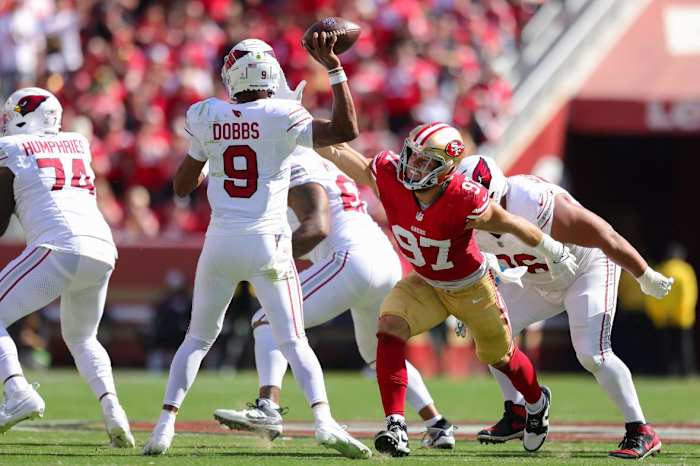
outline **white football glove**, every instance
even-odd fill
[[[551,273],[554,278],[567,277],[574,277],[578,269],[576,258],[569,248],[562,243],[553,239],[548,234],[543,234],[543,240],[534,248],[545,257]]]
[[[674,282],[674,278],[665,276],[649,267],[645,271],[641,276],[636,278],[640,285],[641,290],[646,294],[654,297],[660,299],[664,297],[669,293]]]

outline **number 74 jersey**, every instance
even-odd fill
[[[94,182],[95,176],[90,164],[91,154],[88,140],[78,133],[61,132],[56,135],[14,135],[0,138],[0,166],[10,169],[14,175],[15,212],[25,231],[27,246],[43,246],[53,249],[84,255],[110,263],[114,263],[115,251],[110,228],[97,207]]]

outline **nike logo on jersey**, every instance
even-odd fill
[[[477,304],[483,300],[483,297],[480,298],[471,300],[473,304]]]

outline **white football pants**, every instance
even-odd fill
[[[366,363],[373,368],[376,359],[378,318],[380,306],[384,298],[401,277],[401,263],[392,248],[363,248],[357,247],[350,250],[336,251],[324,260],[314,264],[300,273],[304,305],[304,328],[310,328],[327,322],[349,309],[353,319],[355,337],[360,354]],[[254,327],[256,363],[260,386],[281,386],[287,362],[275,343],[270,325],[260,325],[267,321],[267,310],[264,306],[253,315],[252,323]],[[419,372],[407,360],[408,378],[407,399],[417,411],[433,402]]]
[[[198,372],[201,362],[220,332],[226,311],[238,282],[245,280],[253,284],[259,301],[268,311],[268,317],[274,338],[287,360],[310,405],[327,401],[322,371],[318,360],[308,344],[304,331],[301,291],[298,276],[291,253],[291,241],[288,236],[270,235],[230,236],[226,237],[207,235],[197,266],[191,320],[187,334],[172,361],[164,403],[179,407],[184,399]]]
[[[645,422],[629,368],[613,353],[611,346],[611,333],[616,308],[617,294],[621,269],[603,254],[599,252],[594,252],[589,264],[584,270],[579,270],[577,278],[564,293],[548,293],[546,298],[531,288],[521,288],[512,284],[499,283],[499,288],[509,310],[513,334],[518,334],[530,324],[544,320],[566,310],[569,322],[571,340],[579,361],[584,368],[592,373],[624,416],[626,422]],[[491,372],[497,379],[506,400],[519,404],[524,404],[522,396],[501,372],[490,367]]]
[[[74,359],[79,372],[87,381],[98,398],[108,392],[116,394],[109,355],[96,338],[99,323],[103,313],[109,279],[113,269],[112,265],[84,256],[56,251],[41,247],[32,247],[24,250],[21,255],[9,263],[0,273],[0,382],[11,375],[23,373],[18,360],[16,346],[7,333],[6,328],[21,318],[47,305],[60,296],[60,319],[62,336]]]

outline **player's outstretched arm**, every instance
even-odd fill
[[[575,257],[565,245],[549,236],[524,218],[510,213],[495,203],[490,203],[487,209],[478,217],[468,220],[467,227],[498,233],[511,233],[527,245],[535,248],[547,261],[554,276],[569,275],[574,275],[578,267]]]
[[[290,188],[288,195],[288,205],[294,212],[300,223],[299,227],[292,233],[292,249],[294,258],[302,257],[315,248],[329,234],[331,222],[327,195],[322,186],[316,183],[308,183]]]
[[[566,194],[558,194],[555,199],[555,206],[552,227],[552,236],[559,241],[602,250],[611,260],[633,275],[639,281],[643,291],[653,296],[662,297],[668,293],[673,282],[673,278],[667,278],[650,268],[638,251],[606,221],[591,211],[575,203]]]
[[[188,155],[183,160],[178,168],[173,181],[173,188],[176,195],[180,197],[183,197],[188,195],[202,183],[206,176],[202,171],[206,163],[195,159]]]
[[[316,148],[316,152],[333,163],[357,183],[371,187],[376,192],[377,190],[375,178],[370,167],[370,160],[346,143],[326,147]]]
[[[355,139],[359,134],[356,112],[345,74],[339,59],[333,51],[333,47],[337,40],[337,36],[328,35],[324,32],[314,34],[313,43],[301,42],[311,56],[328,70],[333,99],[331,120],[319,119],[314,119],[312,123],[313,147],[322,147],[349,141]]]
[[[13,191],[14,174],[8,167],[0,167],[0,236],[4,235],[9,225],[10,220],[15,208],[14,189]]]

